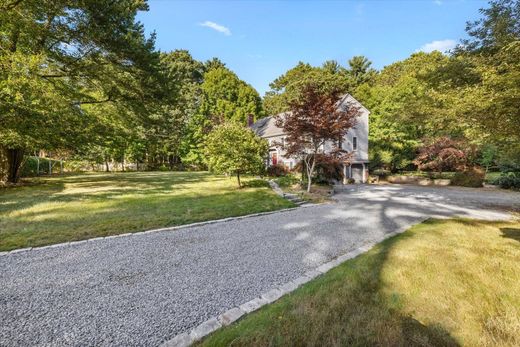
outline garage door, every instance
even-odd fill
[[[355,181],[357,183],[362,183],[363,181],[363,168],[361,164],[353,164],[351,170],[352,168],[352,177]]]

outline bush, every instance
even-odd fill
[[[327,184],[334,180],[341,181],[343,177],[342,168],[342,164],[336,163],[316,163],[316,183]]]
[[[499,185],[501,188],[508,189],[520,190],[520,172],[508,172],[506,173],[502,173],[498,178],[497,177],[493,183],[494,184]]]
[[[272,165],[267,168],[267,175],[273,177],[278,177],[287,175],[288,171],[286,167],[280,164],[276,164],[278,165]]]
[[[289,187],[294,185],[300,182],[300,180],[296,177],[292,175],[288,175],[286,176],[282,176],[276,179],[275,182],[281,187]]]
[[[455,173],[451,179],[451,184],[456,186],[471,187],[482,187],[485,177],[484,171],[479,168],[474,168],[472,169]]]

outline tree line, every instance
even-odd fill
[[[481,20],[467,23],[467,38],[449,53],[417,53],[377,71],[366,57],[356,55],[343,66],[335,61],[326,61],[320,67],[301,62],[273,81],[263,100],[255,89],[240,79],[217,58],[204,62],[197,61],[185,50],[162,52],[155,49],[155,34],[145,37],[143,25],[135,20],[136,12],[148,10],[146,1],[124,0],[100,5],[98,0],[5,0],[0,7],[0,170],[12,183],[17,181],[24,158],[35,151],[41,150],[104,165],[108,171],[111,162],[131,162],[151,170],[160,169],[207,168],[208,164],[219,165],[208,158],[208,135],[218,126],[233,123],[245,126],[250,115],[255,119],[290,110],[292,105],[300,103],[304,90],[310,85],[321,95],[351,94],[370,110],[370,168],[392,171],[414,169],[426,163],[417,162],[417,154],[425,156],[425,147],[438,148],[440,143],[458,147],[444,152],[455,153],[462,148],[472,148],[471,161],[476,164],[520,171],[520,2],[512,0],[490,1],[489,7],[481,10]]]
[[[376,71],[366,57],[358,56],[351,59],[345,67],[336,61],[327,61],[317,67],[301,62],[271,83],[271,89],[264,98],[264,105],[268,113],[276,113],[289,110],[292,100],[297,99],[302,86],[311,83],[319,85],[322,91],[340,90],[351,94],[371,111],[369,139],[370,143],[370,168],[391,171],[441,168],[455,170],[460,168],[461,155],[476,165],[500,167],[504,170],[520,171],[520,1],[498,0],[489,2],[489,7],[480,10],[482,18],[466,25],[468,38],[460,41],[459,45],[449,53],[433,52],[429,53],[419,52]],[[432,166],[439,158],[424,159],[425,151],[433,145],[446,147],[444,153],[459,154],[458,160],[451,158],[436,166]],[[462,147],[468,150],[460,154]],[[452,161],[453,165],[444,166]]]
[[[203,152],[204,139],[214,125],[226,121],[245,123],[250,114],[255,118],[263,116],[261,99],[255,89],[240,79],[217,58],[204,62],[197,61],[185,50],[162,52],[155,49],[155,34],[145,37],[143,25],[135,20],[137,12],[149,10],[145,0],[127,0],[104,3],[94,0],[69,1],[65,0],[5,0],[0,5],[0,173],[11,182],[17,182],[24,158],[36,151],[53,152],[69,159],[76,158],[106,165],[107,171],[111,162],[144,164],[148,169],[171,168],[187,165],[197,168],[204,167]]]

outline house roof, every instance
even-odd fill
[[[277,126],[276,125],[276,117],[285,115],[287,112],[276,115],[265,117],[252,124],[251,128],[255,133],[261,137],[265,138],[270,137],[279,136],[284,134],[283,129]],[[349,94],[344,94],[337,103],[340,105],[346,100],[349,99],[359,107],[370,113],[363,105]]]
[[[263,118],[252,124],[251,128],[255,133],[261,137],[270,137],[282,135],[284,134],[283,129],[277,126],[276,125],[276,116],[270,116]],[[279,114],[283,115],[284,113]]]

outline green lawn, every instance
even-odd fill
[[[270,305],[213,334],[200,344],[206,346],[458,346],[520,346],[520,222],[485,222],[465,220],[429,220],[392,239],[387,240],[367,253],[345,263]]]
[[[98,174],[89,174],[34,180],[31,185],[13,188],[0,189],[0,250],[4,251],[18,248],[40,246],[56,243],[163,227],[279,209],[294,206],[290,202],[277,196],[262,182],[245,179],[247,187],[240,190],[236,188],[236,180],[203,172],[134,172],[132,173]]]

